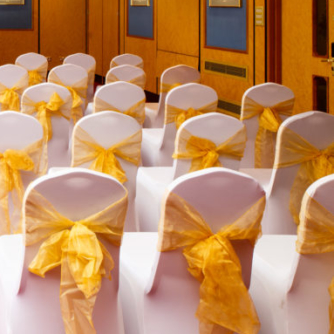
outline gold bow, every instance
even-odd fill
[[[72,167],[76,167],[88,162],[92,162],[89,168],[93,170],[108,174],[116,178],[122,183],[126,182],[127,180],[126,174],[117,158],[118,157],[131,163],[137,166],[139,165],[141,156],[140,154],[142,134],[141,130],[136,133],[116,144],[106,149],[97,143],[88,133],[78,126],[75,131],[73,143]]]
[[[142,125],[144,123],[145,117],[145,99],[139,101],[128,109],[129,110],[122,111],[113,106],[104,100],[103,100],[99,98],[95,98],[94,105],[94,113],[97,112],[110,110],[111,111],[119,112],[132,117],[136,119],[138,123]]]
[[[196,315],[200,322],[200,334],[210,334],[219,328],[224,327],[232,333],[247,334],[255,334],[259,331],[260,323],[250,296],[243,282],[240,262],[229,240],[248,240],[253,246],[261,232],[261,221],[265,205],[265,197],[262,198],[231,225],[223,226],[218,233],[213,234],[209,226],[197,211],[188,203],[184,199],[171,192],[167,199],[164,214],[159,225],[159,237],[158,250],[167,252],[184,246],[183,253],[187,260],[190,274],[196,278],[201,284],[200,289],[200,300]]]
[[[225,141],[224,143],[217,145],[211,141],[211,140],[194,136],[187,130],[183,129],[179,136],[179,140],[176,144],[176,149],[173,155],[173,159],[192,159],[191,167],[189,171],[190,172],[211,167],[218,167],[222,166],[219,160],[219,156],[227,156],[234,159],[240,160],[243,156],[246,143],[246,133],[245,126],[236,133]]]
[[[51,119],[52,116],[60,117],[64,117],[65,119],[69,120],[68,116],[64,114],[61,108],[68,103],[68,100],[64,101],[61,98],[55,91],[48,102],[43,101],[35,102],[28,97],[22,102],[23,112],[31,115],[37,112],[37,118],[43,127],[44,133],[44,139],[47,141],[51,140],[53,135]]]
[[[143,89],[145,89],[146,78],[146,74],[144,72],[143,74],[139,76],[126,81],[126,82],[134,84],[138,86]],[[124,80],[120,80],[115,74],[111,73],[109,73],[106,79],[106,84],[108,84],[114,82],[122,81]]]
[[[201,115],[205,113],[212,112],[216,111],[217,105],[217,101],[215,101],[208,104],[197,109],[195,109],[191,107],[186,110],[185,109],[177,108],[177,107],[166,104],[166,108],[165,119],[164,123],[169,124],[175,122],[176,128],[178,129],[182,123],[186,120],[191,118],[195,116]]]
[[[259,128],[255,142],[255,168],[272,168],[274,161],[274,156],[275,148],[274,139],[279,127],[282,122],[280,115],[290,116],[292,114],[294,102],[294,98],[286,101],[281,102],[271,107],[265,107],[259,104],[250,98],[246,96],[242,109],[242,115],[241,120],[248,119],[258,115]]]
[[[114,261],[107,249],[99,239],[103,238],[107,243],[120,247],[127,207],[127,194],[122,198],[101,211],[85,219],[74,222],[57,212],[50,202],[35,190],[32,190],[27,199],[25,206],[26,246],[32,245],[42,240],[46,239],[40,247],[36,256],[29,266],[29,271],[42,277],[51,269],[61,266],[60,299],[61,310],[65,328],[67,334],[73,333],[88,334],[96,333],[92,319],[93,310],[97,294],[100,290],[102,277],[107,277],[111,279],[110,273],[114,266]]]
[[[70,91],[72,98],[72,102],[71,117],[73,120],[74,125],[77,121],[83,117],[83,109],[82,111],[83,100],[81,99],[86,99],[87,93],[87,78],[85,78],[77,82],[71,86],[66,85],[63,83],[55,72],[51,72],[48,78],[48,81],[54,83],[58,84],[66,88]]]
[[[3,153],[0,152],[0,201],[1,205],[0,216],[1,217],[0,221],[5,222],[5,225],[0,225],[0,234],[9,234],[14,231],[20,231],[21,226],[11,226],[11,221],[14,218],[20,219],[21,215],[21,209],[24,192],[24,187],[21,176],[21,172],[26,171],[31,171],[37,175],[40,175],[46,171],[47,159],[45,150],[43,148],[43,141],[39,140],[22,150],[18,150],[8,149]],[[9,194],[11,194],[13,202],[13,210],[12,219],[9,210]]]
[[[44,80],[45,80],[47,72],[48,64],[47,62],[44,63],[38,67],[32,70],[28,70],[24,65],[20,64],[22,63],[16,62],[16,65],[20,66],[27,69],[28,71],[29,79],[29,86],[31,86],[42,83],[43,81]]]
[[[295,132],[288,128],[285,128],[282,134],[282,144],[278,153],[278,158],[274,168],[282,168],[292,166],[297,164],[301,164],[296,176],[290,192],[290,211],[296,224],[299,224],[299,213],[300,211],[302,198],[307,188],[316,180],[327,175],[334,173],[334,143],[330,144],[325,150],[319,150]]]
[[[297,252],[304,254],[314,254],[325,253],[334,251],[334,215],[326,209],[313,198],[306,193],[302,203],[302,206],[300,216],[300,222],[298,229],[296,247]],[[334,278],[333,278],[328,289],[331,297],[331,300],[329,308],[330,326],[329,334],[333,333],[334,329]]]

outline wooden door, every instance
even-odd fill
[[[86,0],[40,0],[40,53],[49,58],[49,70],[55,66],[62,64],[64,56],[79,52],[86,53]]]
[[[318,110],[334,114],[334,107],[333,103],[334,91],[334,64],[333,60],[334,54],[334,4],[332,0],[310,0],[298,1],[282,0],[282,83],[293,90],[296,98],[294,112],[298,113],[313,110]]]

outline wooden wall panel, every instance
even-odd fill
[[[0,66],[8,63],[14,63],[16,58],[20,55],[24,53],[31,52],[38,52],[38,0],[33,0],[33,28],[29,30],[1,30],[0,33]]]

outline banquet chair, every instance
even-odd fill
[[[87,168],[108,174],[118,179],[128,189],[128,207],[126,220],[124,229],[127,231],[137,231],[134,216],[134,200],[136,192],[136,178],[138,166],[140,162],[141,135],[142,129],[136,120],[129,116],[120,113],[109,111],[106,111],[87,116],[79,121],[74,128],[73,132],[72,147],[72,167],[82,167]]]
[[[116,67],[117,66],[126,64],[131,65],[142,68],[143,70],[144,65],[143,60],[140,56],[132,54],[126,53],[113,57],[110,63],[110,68]]]
[[[86,70],[80,66],[72,64],[64,64],[59,66],[54,67],[50,72],[48,76],[48,82],[54,83],[66,87],[70,91],[72,98],[72,102],[71,117],[74,124],[82,117],[84,112],[86,108],[87,88],[88,82],[88,76]]]
[[[332,196],[334,189],[334,175],[329,175],[314,182],[307,190],[304,196],[300,214],[300,222],[297,235],[264,235],[255,247],[253,265],[251,292],[263,327],[260,333],[283,334],[304,333],[302,334],[330,333],[333,314],[329,309],[332,292],[331,282],[334,275],[333,240],[334,210]]]
[[[138,123],[142,125],[144,121],[145,117],[145,94],[143,90],[139,87],[131,83],[120,81],[116,82],[105,85],[98,90],[95,95],[93,105],[93,112],[95,113],[108,110],[123,113],[132,117],[136,119]]]
[[[250,88],[245,92],[242,99],[241,114],[240,118],[246,126],[248,138],[244,157],[241,162],[241,168],[272,168],[273,166],[275,151],[276,133],[282,121],[292,114],[294,103],[294,94],[291,89],[282,85],[274,83],[264,83]]]
[[[174,144],[177,128],[181,125],[183,121],[190,118],[204,113],[216,111],[217,107],[218,99],[217,93],[211,87],[195,83],[189,83],[175,88],[168,93],[166,97],[165,119],[163,128],[159,128],[143,129],[142,156],[143,166],[171,166],[173,163],[172,155],[174,150]]]
[[[71,333],[110,333],[110,327],[115,334],[124,334],[121,308],[118,302],[119,268],[119,252],[127,203],[127,191],[118,181],[104,174],[82,169],[67,169],[61,172],[41,177],[29,185],[24,197],[24,235],[4,236],[0,237],[0,279],[4,294],[0,298],[0,310],[5,304],[7,312],[5,322],[8,333],[16,334],[23,333],[29,334],[44,333],[52,334]]]
[[[178,130],[176,135],[173,166],[167,167],[139,167],[137,176],[135,208],[136,206],[136,217],[140,231],[153,232],[157,232],[160,213],[160,203],[167,187],[174,179],[184,174],[201,169],[217,166],[223,166],[234,170],[238,170],[246,141],[246,131],[244,125],[238,120],[232,117],[219,113],[208,113],[195,117],[191,118],[183,123]]]
[[[17,65],[8,64],[0,66],[0,111],[11,110],[16,111],[20,111],[20,104],[21,96],[24,91],[29,85],[29,78],[28,71],[22,67]]]
[[[113,67],[107,72],[106,77],[106,84],[118,81],[123,81],[135,84],[136,85],[143,89],[145,89],[146,79],[146,75],[143,69],[132,65],[124,64],[125,65],[121,65],[114,67]]]
[[[35,118],[15,111],[5,111],[0,113],[0,196],[1,200],[0,205],[0,235],[13,233],[20,231],[21,213],[23,194],[25,189],[31,181],[45,173],[47,166],[46,152],[43,141],[43,128]]]
[[[88,77],[87,99],[88,102],[93,102],[94,92],[95,73],[96,69],[96,61],[94,57],[90,55],[82,53],[76,53],[65,57],[65,58],[63,62],[65,64],[71,64],[78,65],[82,67],[87,71]]]
[[[228,333],[223,327],[228,327],[237,333],[257,333],[259,325],[256,313],[247,290],[250,280],[254,244],[260,232],[261,219],[265,204],[265,193],[259,184],[251,177],[226,168],[210,168],[181,176],[170,184],[162,204],[163,208],[158,233],[128,233],[124,235],[121,254],[121,284],[120,288],[123,308],[125,328],[127,334],[207,333],[210,328],[204,324],[205,320],[213,324],[213,333]]]
[[[165,107],[165,101],[167,93],[172,89],[183,84],[189,83],[193,82],[198,83],[200,82],[200,72],[196,69],[187,65],[176,65],[165,70],[162,74],[160,80],[160,86],[159,103],[146,103],[145,108],[146,120],[143,127],[152,128],[162,128],[164,123]]]
[[[43,83],[38,85],[33,86],[26,89],[22,97],[21,109],[22,113],[28,114],[36,117],[43,126],[44,134],[44,139],[47,143],[48,163],[48,167],[70,167],[70,156],[69,145],[73,126],[70,122],[72,99],[70,91],[66,88],[56,84],[50,83]]]
[[[268,200],[265,214],[262,222],[263,228],[263,232],[267,234],[296,234],[298,219],[302,197],[308,186],[319,178],[334,173],[333,154],[334,156],[334,133],[332,130],[334,126],[334,116],[329,114],[317,111],[311,111],[289,117],[283,122],[278,132],[275,161],[274,167],[267,193]]]
[[[34,52],[30,52],[21,55],[15,59],[15,65],[21,66],[27,70],[29,75],[29,86],[41,83],[46,81],[47,72],[48,68],[48,61],[46,57],[40,54]]]

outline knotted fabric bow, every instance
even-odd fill
[[[215,112],[217,108],[217,101],[214,101],[210,103],[197,109],[195,109],[191,107],[187,109],[183,109],[173,106],[166,104],[165,120],[164,121],[165,124],[169,124],[175,122],[176,128],[178,129],[182,123],[186,120],[191,118],[195,116],[201,115],[205,113],[211,112]]]
[[[143,89],[145,89],[146,79],[146,75],[144,72],[143,74],[129,80],[126,80],[127,83],[128,82],[136,85]],[[109,73],[106,79],[106,83],[108,84],[109,83],[121,81],[125,81],[125,80],[120,80],[117,76],[112,73]]]
[[[61,214],[40,194],[36,190],[32,190],[27,199],[25,206],[26,247],[46,239],[41,245],[37,254],[29,266],[29,271],[42,277],[51,269],[61,266],[60,299],[61,310],[66,334],[96,334],[92,319],[93,310],[97,294],[100,290],[102,277],[107,277],[111,279],[110,273],[114,266],[114,262],[106,247],[99,239],[103,239],[109,244],[119,247],[121,243],[123,228],[127,207],[127,194],[122,198],[99,212],[79,221],[72,221]]]
[[[158,250],[163,251],[169,251],[183,247],[183,253],[189,265],[188,270],[200,283],[200,300],[197,310],[196,315],[200,322],[200,334],[211,334],[220,332],[221,327],[228,329],[228,333],[255,334],[259,331],[260,323],[250,296],[243,282],[240,262],[231,244],[231,240],[248,240],[253,246],[261,232],[261,221],[265,204],[265,196],[260,199],[237,220],[233,224],[224,226],[214,235],[209,226],[195,209],[182,198],[172,192],[167,198],[164,214],[159,226],[159,239]]]
[[[0,84],[0,97],[1,111],[10,110],[16,111],[20,111],[20,94],[21,96],[23,92],[28,86],[28,72],[27,74],[20,78],[12,87],[8,87],[1,83]]]
[[[54,92],[50,98],[49,102],[42,101],[36,102],[32,100],[27,96],[25,98],[22,102],[22,112],[31,115],[37,112],[37,118],[43,127],[44,133],[44,140],[49,141],[53,136],[53,132],[52,128],[51,117],[62,117],[69,120],[69,116],[65,114],[68,110],[67,109],[69,102],[71,99],[62,100],[60,96],[55,92]]]
[[[242,109],[242,115],[241,120],[248,119],[258,115],[259,128],[257,134],[255,142],[255,168],[272,168],[274,163],[275,145],[274,139],[277,132],[282,121],[280,115],[291,116],[294,104],[294,99],[287,100],[270,107],[265,107],[259,104],[250,98],[246,96]]]
[[[95,98],[94,103],[94,112],[106,111],[108,110],[118,112],[132,117],[136,119],[138,123],[142,125],[144,123],[145,119],[145,99],[139,101],[128,109],[129,110],[122,111],[113,106],[104,100],[103,100],[99,98]]]
[[[43,140],[39,140],[23,149],[19,150],[8,149],[2,153],[0,151],[0,221],[5,223],[0,225],[0,235],[5,234],[9,234],[12,232],[20,232],[21,228],[21,213],[22,201],[24,193],[24,187],[21,176],[21,172],[31,172],[38,176],[46,172],[47,162],[47,157],[46,152],[43,147]],[[11,195],[13,204],[13,211],[10,215],[9,208],[9,195]],[[19,224],[18,226],[14,226],[14,221]]]
[[[131,163],[137,166],[139,165],[141,156],[141,144],[142,134],[141,130],[136,133],[116,144],[106,149],[100,145],[84,130],[81,127],[77,126],[74,135],[73,144],[72,167],[76,167],[88,162],[91,162],[90,169],[108,174],[116,178],[122,183],[126,182],[127,180],[126,174],[117,158],[118,157]]]
[[[233,159],[240,160],[243,156],[246,143],[246,133],[245,126],[237,132],[223,143],[218,145],[208,139],[195,136],[185,129],[182,130],[176,143],[176,149],[173,155],[173,159],[192,159],[191,167],[189,171],[190,172],[211,167],[218,167],[223,166],[219,160],[219,156],[226,156]]]
[[[46,61],[45,63],[44,63],[38,67],[32,70],[29,70],[26,68],[28,70],[29,80],[29,86],[31,86],[42,83],[44,80],[45,82],[47,72],[48,64]],[[16,65],[18,65],[24,68],[26,67],[18,62],[16,62]]]
[[[302,207],[300,215],[300,223],[298,227],[296,247],[297,252],[304,254],[317,254],[330,252],[334,252],[334,215],[326,209],[312,197],[311,198],[306,192],[302,203]],[[330,329],[328,333],[331,334],[334,332],[334,278],[333,278],[328,289],[331,297],[331,300],[329,308]]]
[[[327,175],[334,173],[334,143],[330,144],[326,149],[321,150],[315,147],[295,132],[288,128],[285,128],[281,138],[282,144],[278,153],[278,158],[275,164],[274,168],[282,168],[291,166],[301,164],[296,176],[290,192],[290,211],[296,224],[298,224],[302,198],[307,188],[316,180]]]
[[[71,85],[71,86],[64,84],[55,72],[51,72],[48,78],[48,81],[54,83],[58,84],[66,88],[70,91],[72,98],[72,102],[71,117],[73,120],[74,125],[79,119],[83,117],[83,99],[86,99],[87,95],[87,91],[88,77],[82,79]]]

